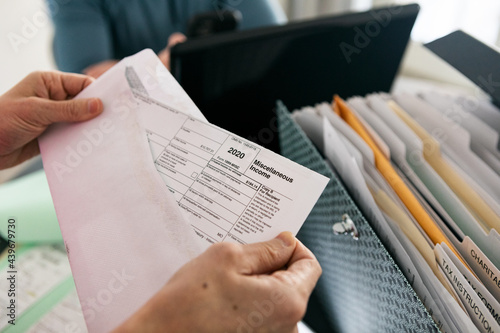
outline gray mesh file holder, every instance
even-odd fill
[[[304,133],[292,119],[289,112],[282,103],[278,101],[277,110],[279,136],[282,155],[319,173],[329,177],[330,181],[299,232],[298,237],[316,256],[323,269],[323,273],[310,300],[305,320],[316,332],[438,332],[438,328],[393,260],[340,182]],[[348,214],[359,232],[359,240],[347,235],[334,235],[332,228],[334,223],[341,221],[344,214]]]

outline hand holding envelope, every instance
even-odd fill
[[[166,282],[182,266],[200,254],[210,241],[221,235],[229,240],[269,240],[285,229],[297,231],[310,209],[326,184],[327,179],[285,160],[218,128],[190,116],[203,117],[196,106],[150,50],[146,50],[119,63],[77,97],[100,96],[106,109],[101,117],[78,125],[52,127],[41,140],[42,156],[83,311],[89,332],[102,332],[114,329],[137,311],[162,289]],[[117,273],[129,275],[130,281],[123,291],[113,294],[107,305],[96,307],[95,303],[109,287],[109,282]],[[263,202],[272,210],[277,218],[269,220],[258,211],[264,208]],[[266,218],[260,231],[247,233],[258,225],[257,217]],[[296,201],[303,203],[291,209],[295,216],[288,219],[289,209],[285,209]],[[289,191],[304,182],[310,186],[305,191]],[[281,175],[293,176],[292,182],[277,176],[271,178],[278,170]],[[228,152],[232,147],[247,154],[236,156]],[[223,269],[218,262],[212,262],[211,269]],[[269,181],[261,176],[262,169],[268,172]],[[256,164],[257,158],[268,166]],[[241,210],[236,214],[232,210],[233,206]],[[196,273],[202,277],[210,272]],[[316,193],[309,195],[312,187]]]
[[[78,93],[86,84],[71,85],[62,89],[58,83],[72,75],[46,74],[55,80],[26,80],[0,99],[0,108],[10,122],[1,123],[7,130],[0,132],[0,142],[7,161],[3,166],[9,166],[36,153],[32,141],[53,122],[87,120],[105,109],[104,116],[73,125],[55,124],[48,129],[41,141],[41,149],[58,216],[87,326],[90,332],[110,331],[132,316],[131,322],[142,330],[165,331],[165,326],[151,326],[153,317],[143,315],[157,315],[169,305],[171,312],[167,316],[182,325],[201,324],[199,331],[213,332],[222,331],[221,320],[226,322],[226,328],[255,327],[254,310],[272,311],[259,326],[283,332],[295,331],[297,323],[304,314],[308,298],[322,271],[313,254],[289,233],[281,234],[273,240],[252,245],[231,244],[217,245],[192,261],[201,251],[194,232],[154,166],[146,134],[137,115],[139,103],[134,100],[134,83],[122,76],[114,82],[112,69],[73,101],[49,102],[46,98],[65,99]],[[150,50],[138,55],[141,64],[153,71],[154,78],[146,76],[148,91],[153,97],[162,91],[161,79],[167,80],[168,94],[175,94],[171,101],[176,107],[168,110],[182,109],[198,116],[202,115],[171,76],[159,78],[154,70],[162,67]],[[279,157],[274,159],[268,152],[257,156],[278,163],[281,171],[294,172],[296,183],[300,184],[299,174],[305,181],[316,182],[316,192],[311,199],[311,207],[328,180]],[[196,287],[208,290],[205,301],[228,306],[227,310],[211,306],[206,308],[195,292]],[[263,203],[266,195],[279,202],[281,193],[274,193],[263,185],[258,195]],[[190,262],[166,285],[166,281],[186,262]],[[289,221],[292,229],[298,229],[302,221]],[[114,74],[126,72],[127,60]],[[274,221],[275,227],[271,232],[278,234],[282,227]],[[172,303],[173,299],[183,300],[184,308]],[[213,321],[212,329],[205,326],[207,317]],[[29,138],[11,143],[10,138]],[[26,99],[21,103],[8,103],[16,99]],[[185,299],[188,292],[194,292],[191,299]],[[85,114],[76,116],[84,105]],[[210,177],[214,184],[222,178]],[[32,112],[37,105],[43,112]],[[163,316],[157,324],[165,324]],[[191,126],[197,122],[190,117]],[[102,102],[96,99],[95,95],[101,96]],[[269,232],[260,237],[269,238]]]
[[[72,122],[88,120],[100,114],[103,110],[102,103],[97,99],[83,99],[76,101],[67,101],[93,82],[91,78],[82,75],[74,74],[42,73],[36,72],[29,75],[17,85],[0,97],[1,108],[0,113],[1,118],[0,129],[2,136],[0,143],[0,169],[12,167],[40,153],[36,138],[43,133],[50,124],[57,122]]]

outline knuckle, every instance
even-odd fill
[[[306,271],[310,272],[317,278],[319,278],[321,276],[322,272],[322,268],[319,262],[316,258],[313,258],[313,259],[305,261],[304,262],[305,267]]]
[[[37,98],[33,96],[31,96],[22,100],[20,107],[23,112],[30,113],[35,112],[37,107],[39,103]]]
[[[65,102],[63,106],[63,112],[67,119],[79,119],[81,115],[80,116],[80,111],[78,107],[77,108],[78,104],[74,102],[70,103],[71,102]]]
[[[286,303],[285,302],[286,306],[283,307],[284,312],[283,314],[285,317],[290,319],[290,321],[297,322],[301,320],[304,316],[306,312],[307,305],[307,301],[303,300],[302,297],[296,296],[298,295],[293,295],[293,297],[289,297]]]
[[[44,119],[43,105],[43,101],[41,101],[35,97],[25,97],[27,98],[20,99],[16,101],[12,104],[12,110],[15,111],[10,114],[10,120],[18,126],[26,127],[27,126],[30,128],[35,127],[42,126],[46,125]]]
[[[314,267],[316,270],[318,274],[318,278],[322,275],[323,271],[323,270],[319,262],[320,261],[315,260],[314,263]]]
[[[283,253],[278,249],[269,244],[265,244],[260,250],[257,259],[259,263],[258,266],[262,266],[273,265],[278,262],[282,261]]]
[[[241,252],[241,248],[238,244],[230,243],[216,243],[218,244],[214,244],[211,248],[215,253],[216,257],[226,262],[233,263],[240,259],[242,254]]]
[[[36,71],[34,71],[29,74],[28,75],[27,77],[31,79],[38,78],[42,77],[43,76],[43,72],[38,70]]]
[[[276,248],[269,245],[267,245],[265,251],[265,256],[267,257],[266,259],[270,261],[268,262],[274,262],[279,261],[282,255],[282,252],[277,249]]]

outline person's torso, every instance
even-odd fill
[[[175,32],[180,32],[185,33],[189,19],[193,16],[198,13],[217,10],[217,0],[108,0],[103,0],[103,6],[112,34],[113,46],[115,58],[120,59],[124,57],[135,53],[145,48],[151,48],[157,53],[167,46],[168,37]]]

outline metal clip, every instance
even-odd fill
[[[343,234],[344,235],[348,235],[350,234],[354,240],[358,240],[359,238],[359,233],[354,223],[351,219],[348,214],[344,214],[342,217],[342,222],[334,223],[332,228],[335,235]]]

